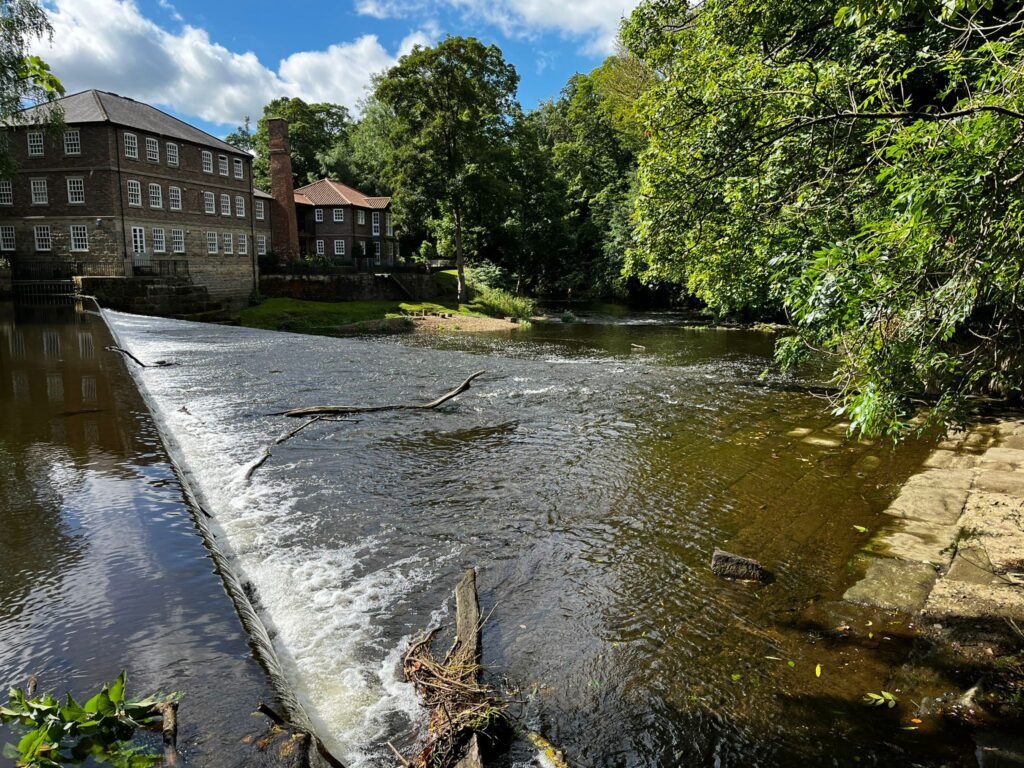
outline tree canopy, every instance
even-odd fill
[[[1024,176],[1021,7],[1011,3],[865,1],[845,6],[789,0],[708,0],[692,7],[680,0],[649,0],[636,9],[623,34],[629,49],[658,75],[638,105],[648,142],[640,157],[635,236],[629,266],[647,279],[677,279],[718,312],[785,313],[798,331],[778,346],[778,359],[792,366],[812,350],[823,350],[836,362],[837,407],[864,433],[898,433],[906,428],[923,392],[931,395],[929,414],[933,421],[957,419],[975,392],[1020,393],[1024,377],[1022,322],[1021,180]]]
[[[389,110],[391,146],[388,174],[395,185],[395,204],[401,217],[433,222],[432,230],[451,242],[457,266],[459,299],[466,299],[465,260],[468,241],[473,234],[482,234],[486,225],[495,221],[507,179],[509,137],[518,105],[515,99],[518,77],[514,67],[506,62],[497,46],[485,46],[474,38],[448,37],[432,49],[418,46],[377,81],[374,98]]]
[[[16,114],[28,104],[43,103],[64,95],[64,87],[43,59],[28,53],[33,41],[48,37],[52,30],[44,10],[36,0],[0,0],[0,123],[16,121]],[[12,159],[4,146],[0,143],[0,177],[10,176],[15,170]],[[55,109],[50,112],[50,120],[57,125],[60,121],[60,111]]]

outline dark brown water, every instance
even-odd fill
[[[410,637],[432,622],[445,622],[451,589],[463,568],[477,565],[484,611],[493,611],[484,631],[485,662],[530,698],[524,715],[581,766],[971,765],[974,747],[967,733],[937,732],[910,722],[918,701],[957,685],[912,657],[908,620],[846,606],[839,598],[858,575],[848,565],[870,531],[883,524],[885,506],[927,453],[927,446],[847,441],[823,402],[784,378],[758,378],[770,362],[771,338],[755,332],[695,330],[621,319],[616,325],[540,325],[525,334],[392,339],[330,339],[111,314],[120,340],[144,360],[170,359],[174,367],[135,370],[186,477],[207,506],[237,571],[250,583],[287,674],[321,733],[352,766],[392,764],[384,743],[410,744],[423,719],[413,694],[399,678],[397,662]],[[246,470],[293,422],[267,415],[282,408],[326,402],[367,404],[429,399],[482,367],[488,372],[470,391],[436,411],[370,414],[353,423],[315,425],[283,446],[247,481]],[[708,560],[716,545],[759,558],[775,572],[775,581],[762,587],[721,582],[709,573]],[[861,706],[866,691],[895,691],[900,707],[882,711]],[[512,758],[524,766],[530,755],[521,749]]]
[[[139,696],[158,691],[182,691],[179,743],[189,764],[207,766],[245,765],[239,741],[261,725],[248,715],[259,701],[272,695],[195,527],[151,417],[120,358],[103,349],[112,343],[103,319],[68,308],[15,308],[0,302],[0,687],[24,686],[30,674],[37,674],[41,691],[89,696],[124,669],[129,670],[129,692]],[[0,728],[0,744],[16,739]]]

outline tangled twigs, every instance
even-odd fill
[[[456,589],[456,641],[443,661],[435,659],[431,650],[433,640],[438,630],[432,630],[411,644],[403,659],[403,668],[406,678],[413,683],[424,702],[431,710],[427,742],[419,754],[404,764],[418,768],[451,768],[456,765],[479,764],[479,756],[476,740],[477,735],[493,738],[508,728],[508,718],[497,693],[480,681],[479,608],[477,601],[474,570],[468,570]]]
[[[470,388],[471,382],[487,371],[481,370],[472,374],[460,385],[430,402],[421,404],[403,404],[372,406],[360,406],[338,405],[316,406],[293,409],[273,414],[294,417],[363,413],[397,410],[423,410],[435,408],[460,394]]]
[[[296,733],[306,734],[312,741],[318,752],[331,768],[345,768],[344,764],[330,753],[316,734],[295,725],[289,721],[264,702],[258,702],[257,711],[269,718],[274,724],[282,728],[287,728]]]

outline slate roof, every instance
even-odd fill
[[[273,199],[272,195],[264,191],[254,187],[253,192],[255,198],[269,199]]]
[[[295,190],[295,199],[297,203],[315,205],[352,205],[358,207],[374,209],[382,209],[387,207],[391,201],[391,197],[370,197],[348,186],[336,181],[324,178]]]
[[[57,104],[62,109],[64,122],[69,125],[88,123],[111,123],[149,133],[211,147],[236,154],[247,155],[244,151],[150,105],[109,92],[93,89],[66,96],[51,103],[29,108],[18,113],[9,124],[20,125],[44,122],[48,112]],[[39,120],[32,119],[36,115],[40,116]]]

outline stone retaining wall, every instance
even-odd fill
[[[260,275],[260,294],[269,298],[282,297],[318,301],[363,301],[380,300],[403,301],[427,301],[444,296],[444,292],[431,275],[414,273],[388,274],[356,273],[337,275]]]

